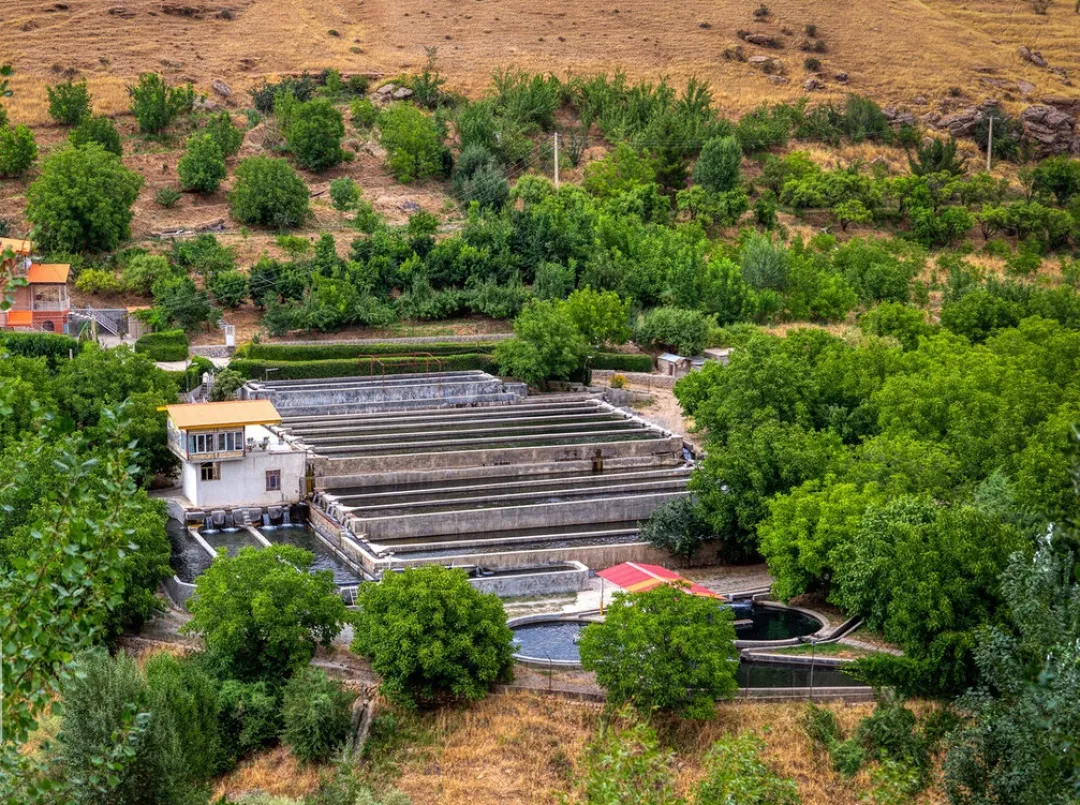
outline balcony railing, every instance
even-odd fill
[[[32,311],[51,312],[57,312],[68,311],[70,308],[70,301],[66,299],[64,300],[35,300],[32,301],[31,307]]]

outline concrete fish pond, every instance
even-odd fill
[[[541,615],[518,618],[510,622],[515,642],[515,658],[521,662],[543,668],[581,669],[578,641],[582,630],[591,623],[603,619],[598,613],[582,613],[574,615]],[[772,604],[738,602],[735,606],[737,645],[750,644],[759,647],[778,646],[819,632],[825,624],[807,612]],[[743,659],[737,677],[741,688],[793,688],[808,687],[811,682],[811,666],[800,661],[784,662],[764,662],[757,660]],[[821,687],[853,687],[861,684],[845,674],[840,668],[819,666],[813,670],[813,685]]]

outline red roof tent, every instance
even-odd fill
[[[627,562],[609,568],[598,573],[602,578],[631,593],[648,591],[661,584],[682,583],[692,595],[725,599],[725,597],[689,581],[678,574],[661,566],[631,562]]]

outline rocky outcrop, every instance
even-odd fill
[[[974,132],[982,118],[982,112],[976,107],[969,107],[936,120],[935,125],[939,128],[948,130],[949,134],[955,138],[964,137],[970,137]]]
[[[1058,154],[1080,154],[1080,136],[1077,132],[1077,119],[1073,116],[1050,105],[1039,104],[1027,107],[1020,116],[1025,137],[1036,144],[1039,156]]]
[[[882,110],[883,115],[887,118],[890,124],[898,127],[904,125],[915,125],[915,116],[909,112],[900,110],[895,107],[887,107]]]
[[[1018,49],[1018,55],[1024,60],[1040,68],[1044,68],[1048,67],[1048,63],[1039,51],[1032,51],[1028,46],[1020,46]]]

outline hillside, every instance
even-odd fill
[[[111,114],[127,109],[126,84],[141,71],[160,70],[176,80],[189,80],[209,94],[212,79],[224,79],[237,92],[279,73],[328,68],[393,75],[422,65],[425,47],[438,46],[440,66],[452,88],[474,95],[487,86],[491,72],[512,62],[530,71],[587,73],[623,69],[634,79],[668,75],[677,85],[694,75],[710,81],[723,112],[741,112],[762,101],[789,100],[802,94],[805,73],[799,48],[807,24],[815,25],[829,52],[821,55],[825,97],[853,90],[887,104],[911,104],[920,96],[933,101],[957,87],[976,101],[990,94],[1021,100],[1017,78],[1032,84],[1028,96],[1080,96],[1059,74],[1035,67],[1016,55],[1020,45],[1041,51],[1050,66],[1080,75],[1079,20],[1068,0],[1054,0],[1044,15],[1022,0],[977,0],[963,4],[942,0],[873,0],[863,3],[770,1],[768,16],[755,20],[751,2],[693,0],[673,6],[638,0],[575,4],[538,3],[525,0],[477,0],[469,3],[372,0],[216,0],[207,4],[188,0],[8,0],[0,35],[0,51],[16,68],[14,115],[27,122],[47,121],[44,86],[71,72],[87,77],[100,110]],[[774,36],[784,47],[778,50],[743,44],[745,56],[764,55],[781,58],[787,82],[740,61],[724,60],[724,50],[739,45],[738,30]],[[832,79],[840,71],[851,76],[847,87]]]

